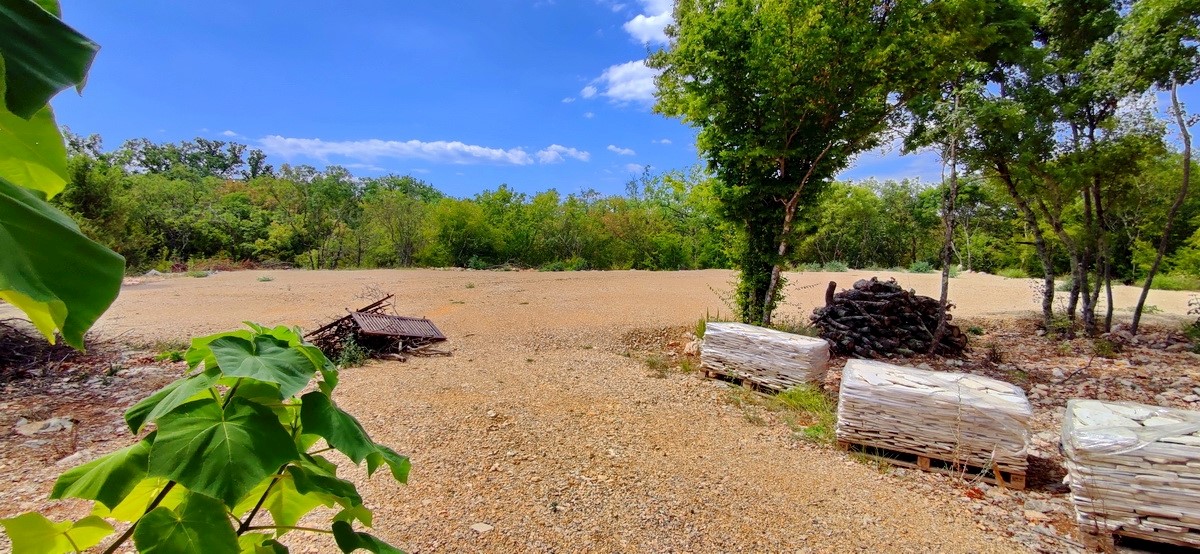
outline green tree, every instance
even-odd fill
[[[742,227],[745,240],[735,261],[742,274],[736,296],[742,320],[768,324],[779,297],[782,268],[787,259],[798,214],[856,154],[878,145],[885,131],[898,124],[905,104],[943,82],[939,60],[959,53],[945,31],[946,16],[958,9],[956,2],[904,0],[884,3],[862,0],[835,2],[824,0],[680,0],[675,7],[675,23],[667,29],[671,47],[652,55],[647,64],[659,70],[657,111],[699,127],[698,148],[720,180],[717,192],[723,216]]]

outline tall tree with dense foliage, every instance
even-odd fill
[[[742,227],[744,240],[735,261],[742,273],[736,297],[742,320],[769,324],[781,287],[781,272],[793,244],[797,215],[812,202],[837,172],[846,167],[854,155],[878,145],[887,130],[899,124],[905,103],[936,88],[943,79],[940,59],[960,53],[942,25],[958,6],[955,2],[904,0],[883,3],[865,0],[680,0],[674,9],[675,23],[667,28],[670,47],[651,56],[647,64],[659,70],[657,111],[699,127],[698,148],[721,182],[716,191],[724,217]]]
[[[1140,0],[1133,6],[1120,31],[1122,48],[1119,54],[1116,74],[1122,77],[1124,86],[1136,91],[1152,86],[1169,92],[1171,103],[1170,111],[1182,142],[1182,172],[1179,190],[1168,212],[1153,261],[1147,273],[1131,324],[1131,332],[1137,332],[1149,290],[1170,243],[1170,232],[1177,216],[1189,193],[1192,151],[1191,144],[1190,119],[1179,99],[1179,88],[1195,83],[1200,73],[1200,0]]]

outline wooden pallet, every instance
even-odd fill
[[[1088,529],[1081,528],[1081,542],[1088,548],[1094,551],[1105,552],[1115,552],[1119,537],[1125,537],[1159,545],[1169,549],[1168,545],[1182,547],[1191,551],[1200,550],[1200,542],[1194,537],[1173,533],[1155,533],[1143,532],[1138,530],[1122,529],[1110,532],[1106,532],[1102,530]]]
[[[837,447],[846,452],[860,454],[886,462],[891,465],[913,468],[929,472],[935,472],[968,479],[976,479],[1013,490],[1024,490],[1026,485],[1026,475],[1024,471],[1012,471],[999,467],[981,467],[932,457],[927,454],[863,444],[842,440],[837,440]]]
[[[709,379],[718,380],[737,385],[753,391],[771,394],[780,392],[780,389],[769,386],[749,378],[733,375],[712,370],[705,368],[703,371],[705,377]]]

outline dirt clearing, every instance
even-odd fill
[[[969,497],[949,480],[900,471],[886,474],[835,451],[797,439],[787,426],[757,423],[729,401],[728,385],[691,374],[650,371],[645,361],[706,314],[730,313],[724,302],[735,276],[729,271],[544,273],[423,270],[336,271],[257,271],[132,280],[96,328],[99,335],[143,345],[235,328],[244,320],[312,328],[374,299],[373,292],[395,293],[399,314],[430,317],[449,338],[453,357],[372,363],[344,371],[337,403],[359,417],[374,439],[412,456],[414,470],[408,487],[346,469],[376,513],[374,533],[411,552],[652,552],[675,551],[764,552],[1020,552],[1028,549],[1002,532],[987,532]],[[966,274],[951,281],[956,316],[1006,316],[1038,307],[1031,281]],[[802,318],[819,304],[829,279],[846,288],[856,279],[888,272],[790,274],[783,316]],[[35,507],[62,468],[49,464],[27,477],[0,480],[4,516]],[[1149,301],[1169,317],[1183,318],[1189,293],[1153,291]],[[120,424],[120,409],[81,419],[80,431],[112,433]],[[900,284],[935,297],[938,275],[897,274]],[[1116,292],[1118,314],[1136,301],[1136,289],[1121,287]],[[80,463],[118,446],[108,443],[74,462]],[[292,544],[323,551],[330,545],[299,539]],[[17,447],[9,440],[4,463],[11,464]],[[492,528],[481,533],[471,527],[480,522]]]

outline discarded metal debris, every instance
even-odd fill
[[[447,340],[440,330],[428,319],[392,315],[383,313],[393,295],[389,295],[380,300],[329,323],[306,335],[307,339],[332,359],[337,359],[346,346],[352,343],[367,351],[371,357],[406,361],[406,355],[449,355],[449,352],[431,349],[431,345]]]

